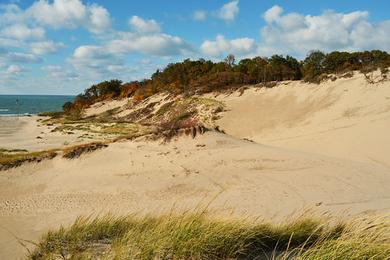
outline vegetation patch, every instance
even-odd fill
[[[158,128],[158,136],[159,136],[163,137],[164,141],[169,141],[173,139],[174,137],[182,135],[191,136],[195,138],[197,134],[202,134],[208,130],[207,128],[206,128],[197,122],[199,121],[189,118],[179,118],[172,120],[174,121],[165,122],[161,123]],[[185,115],[186,117],[191,115]]]
[[[174,126],[172,127],[177,128],[182,124],[186,125],[190,122],[197,122],[197,125],[204,125],[208,127],[213,127],[213,122],[216,115],[224,110],[224,106],[222,102],[210,98],[190,97],[183,98],[178,98],[161,106],[150,119],[149,122],[159,126],[165,128],[169,125]]]
[[[64,116],[64,112],[60,111],[58,112],[42,112],[37,115],[40,116],[55,118],[62,118],[60,117]]]
[[[108,147],[108,145],[103,143],[96,142],[92,142],[94,143],[91,143],[80,145],[70,147],[63,150],[63,157],[68,159],[72,159],[80,157],[83,154],[92,152],[96,150]]]
[[[139,124],[127,123],[114,123],[110,125],[104,125],[99,132],[102,133],[116,135],[129,135],[134,134],[140,131],[141,127]]]
[[[44,160],[51,159],[55,158],[61,150],[63,153],[63,157],[69,159],[79,158],[82,154],[89,153],[102,148],[108,147],[108,145],[104,143],[98,142],[93,142],[85,144],[78,145],[62,149],[55,149],[42,151],[30,152],[26,150],[22,149],[15,149],[11,150],[0,148],[0,171],[7,170],[11,168],[15,168],[29,162],[34,162],[38,163]]]
[[[52,131],[57,132],[68,133],[78,131],[94,134],[96,134],[96,138],[106,137],[113,138],[112,141],[116,141],[126,139],[133,139],[144,136],[146,137],[155,136],[151,139],[161,137],[168,140],[183,133],[194,136],[205,131],[215,127],[213,122],[218,118],[218,114],[224,110],[224,106],[222,102],[210,98],[194,97],[170,97],[173,99],[159,106],[160,102],[149,102],[145,101],[140,103],[134,104],[132,108],[128,108],[130,113],[118,118],[117,110],[95,116],[84,118],[78,121],[70,120],[66,117],[58,119],[51,119],[44,122],[56,126]]]
[[[174,215],[155,217],[138,217],[134,216],[122,217],[106,216],[98,219],[78,218],[74,224],[69,227],[62,227],[56,231],[51,231],[44,235],[34,251],[29,255],[29,259],[55,259],[59,258],[72,259],[317,259],[388,259],[390,253],[389,223],[378,220],[363,220],[346,223],[331,224],[328,220],[308,218],[301,218],[279,225],[247,220],[222,220],[210,218],[204,213],[198,214],[185,214],[179,217]]]
[[[145,118],[148,118],[151,113],[154,109],[154,107],[156,104],[157,103],[153,102],[148,104],[144,107],[142,107],[132,112],[124,118],[124,120],[132,122],[137,122]]]
[[[27,150],[15,149],[14,150],[0,149],[0,171],[5,170],[9,170],[7,169],[18,167],[25,163],[30,162],[41,162],[42,160],[51,159],[57,156],[57,152],[55,150],[51,150],[34,152],[28,152]]]
[[[100,122],[102,123],[109,122],[113,122],[115,121],[113,117],[117,114],[120,108],[118,107],[113,109],[108,110],[101,114],[100,114],[94,118],[92,118],[92,121]]]

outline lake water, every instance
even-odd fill
[[[0,116],[13,115],[18,115],[37,114],[42,112],[55,111],[62,111],[62,107],[65,102],[69,101],[73,101],[74,96],[66,96],[44,95],[0,95]]]

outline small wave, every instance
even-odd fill
[[[8,112],[10,110],[8,109],[4,109],[0,108],[0,112]]]

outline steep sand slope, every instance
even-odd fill
[[[201,202],[206,203],[212,201],[210,207],[219,215],[254,215],[278,219],[305,208],[314,208],[319,211],[329,211],[336,215],[345,211],[351,214],[366,212],[370,210],[388,211],[390,203],[390,192],[388,188],[390,177],[388,170],[384,167],[270,147],[237,139],[213,132],[194,138],[184,137],[177,141],[164,145],[154,142],[127,142],[111,144],[108,148],[85,155],[79,159],[69,160],[58,158],[38,164],[32,164],[0,173],[0,258],[7,259],[25,254],[12,235],[25,239],[35,240],[49,228],[73,221],[76,216],[111,212],[121,214],[132,212],[158,212],[169,210],[173,207],[192,209]]]
[[[293,149],[382,165],[390,169],[390,81],[369,85],[362,74],[357,74],[352,78],[331,81],[318,85],[299,82],[283,82],[277,87],[269,89],[248,90],[241,96],[237,93],[228,97],[219,97],[227,105],[227,111],[218,123],[227,133],[240,138],[247,138],[263,144]]]

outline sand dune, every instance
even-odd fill
[[[249,89],[241,96],[237,94],[227,97],[220,97],[226,104],[227,110],[222,119],[218,122],[227,133],[240,138],[247,138],[263,144],[293,149],[382,165],[390,169],[390,137],[388,133],[390,128],[390,81],[374,84],[368,84],[362,74],[357,74],[352,78],[331,81],[318,85],[299,82],[285,82],[272,89]]]
[[[260,216],[277,220],[308,208],[320,212],[329,212],[334,215],[347,217],[353,215],[389,212],[390,208],[390,138],[388,131],[390,124],[390,82],[368,85],[361,75],[313,86],[300,82],[285,82],[272,89],[249,89],[241,97],[238,92],[228,96],[221,95],[217,98],[224,102],[227,109],[218,123],[227,134],[209,132],[196,138],[182,137],[167,144],[143,141],[114,143],[105,148],[72,160],[59,157],[36,164],[29,164],[0,173],[0,258],[7,259],[26,254],[13,236],[35,241],[48,229],[72,222],[78,215],[103,214],[109,212],[117,214],[126,214],[130,212],[155,213],[173,209],[191,209],[200,204],[209,203],[214,215]],[[115,106],[98,106],[100,113]],[[22,136],[17,145],[23,146]],[[244,138],[252,139],[256,142],[241,140]],[[128,101],[116,104],[126,105]],[[89,113],[96,113],[92,108]]]
[[[270,147],[240,140],[217,133],[208,133],[195,139],[184,138],[176,142],[163,146],[158,143],[116,143],[103,150],[85,156],[80,159],[70,161],[60,158],[34,165],[29,165],[2,173],[0,177],[0,220],[3,228],[7,228],[20,237],[27,239],[35,239],[49,228],[72,221],[76,216],[108,212],[123,214],[130,212],[160,212],[173,208],[192,209],[202,202],[212,201],[210,207],[219,215],[232,214],[282,218],[295,212],[309,208],[322,212],[329,211],[335,214],[353,214],[376,210],[383,212],[389,210],[390,198],[388,187],[390,176],[387,169],[368,164]],[[0,248],[3,255],[13,254],[18,246],[10,234],[2,231]]]

